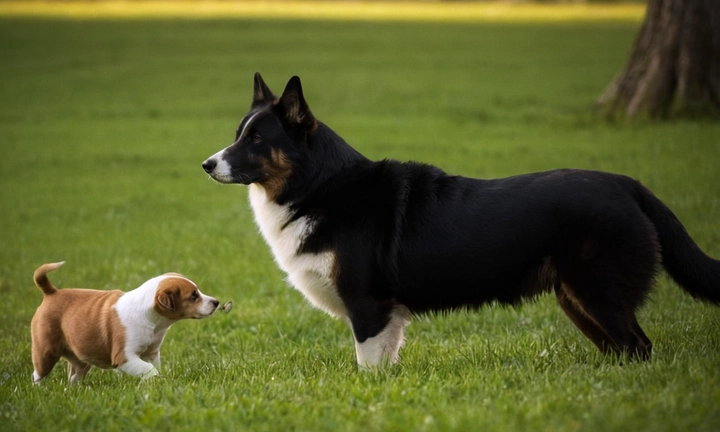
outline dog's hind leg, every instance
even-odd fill
[[[638,324],[633,311],[613,311],[609,305],[593,305],[593,309],[587,310],[588,314],[605,330],[618,347],[618,354],[624,354],[636,359],[643,360],[648,360],[650,357],[652,345]]]
[[[92,366],[88,364],[76,359],[72,360],[68,359],[68,367],[67,365],[68,376],[70,384],[74,384],[77,383],[85,377],[89,371]]]
[[[601,291],[594,291],[591,302],[587,295],[577,295],[568,287],[564,285],[556,291],[558,302],[570,319],[602,352],[628,356],[642,360],[649,360],[652,347],[651,342],[640,327],[634,313],[634,305],[624,305],[603,296]]]
[[[557,300],[562,309],[575,326],[587,337],[604,353],[619,352],[620,350],[618,346],[602,327],[589,316],[565,288],[558,286],[555,291]]]
[[[386,366],[397,362],[399,358],[398,353],[404,342],[404,328],[409,322],[410,313],[405,306],[395,306],[390,312],[387,322],[381,330],[373,335],[372,329],[378,325],[365,319],[351,320],[355,342],[356,354],[358,365],[363,369]]]
[[[51,372],[55,365],[60,359],[60,355],[52,351],[48,351],[40,352],[39,348],[33,346],[32,361],[34,366],[33,379],[34,384],[40,384],[41,380]]]
[[[642,360],[649,360],[651,356],[652,350],[652,342],[647,336],[639,325],[634,313],[629,318],[629,324],[631,328],[632,333],[636,336],[637,340],[637,347],[636,351],[639,356]]]
[[[591,232],[568,241],[561,252],[555,256],[553,262],[556,267],[561,284],[556,289],[558,301],[573,322],[605,353],[612,352],[642,360],[650,359],[652,344],[638,324],[635,313],[644,301],[652,286],[660,260],[659,247],[654,229],[644,216],[632,213],[638,210],[630,207],[627,214],[614,214],[594,221]]]

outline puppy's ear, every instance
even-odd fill
[[[299,77],[293,76],[289,81],[279,101],[279,105],[284,113],[287,121],[292,125],[296,127],[300,127],[308,131],[316,126],[316,121],[304,98],[301,83]]]
[[[156,303],[160,308],[162,310],[169,312],[175,311],[175,297],[173,293],[169,290],[164,290],[157,293],[156,298]]]
[[[275,98],[271,91],[265,83],[262,77],[259,72],[256,72],[254,76],[254,83],[253,100],[251,105],[251,109],[261,105],[263,105],[274,100]]]

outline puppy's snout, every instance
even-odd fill
[[[216,310],[219,305],[219,301],[216,299],[212,299],[210,303],[211,303],[213,310]]]
[[[214,170],[217,165],[217,162],[213,159],[208,159],[202,163],[202,166],[205,172],[209,174]]]

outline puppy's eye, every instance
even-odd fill
[[[252,138],[253,143],[261,143],[263,140],[262,136],[258,134],[254,134]]]
[[[190,300],[194,302],[195,301],[199,298],[199,294],[197,292],[193,292],[190,296]]]

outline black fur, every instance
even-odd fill
[[[385,329],[393,309],[402,304],[415,313],[477,307],[491,301],[512,305],[541,293],[554,291],[558,302],[571,320],[604,352],[626,353],[646,360],[651,354],[651,343],[635,320],[635,313],[645,300],[661,265],[684,290],[702,300],[720,304],[720,263],[701,252],[672,212],[639,182],[625,176],[593,171],[566,169],[488,180],[453,176],[426,164],[368,160],[325,125],[314,118],[303,97],[298,77],[292,78],[281,98],[276,99],[257,74],[251,113],[259,113],[251,131],[263,140],[258,147],[241,142],[225,156],[234,168],[235,182],[264,184],[273,180],[274,202],[291,207],[289,223],[302,217],[314,220],[314,229],[304,240],[298,253],[314,254],[331,250],[338,261],[334,279],[359,343]],[[280,150],[289,166],[282,178],[267,178],[270,149]],[[247,161],[263,161],[265,169],[247,169]],[[204,167],[210,173],[215,166],[207,161]]]

